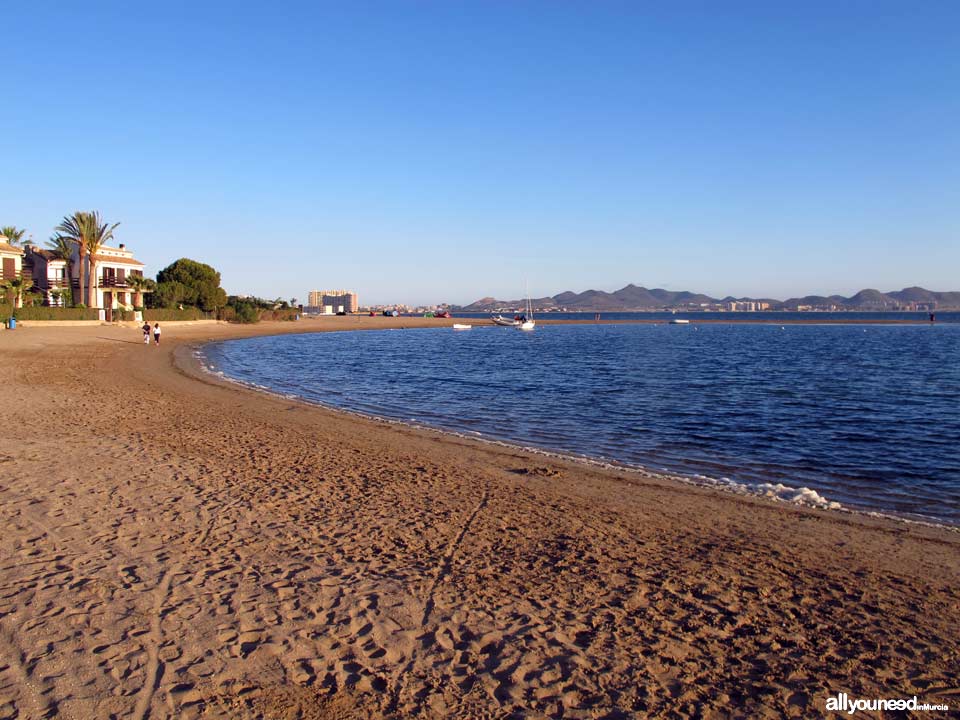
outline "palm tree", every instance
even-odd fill
[[[156,288],[156,282],[149,278],[138,275],[132,275],[127,278],[127,282],[130,287],[134,289],[135,293],[135,306],[144,306],[144,301],[143,295],[154,292]]]
[[[90,231],[85,241],[90,273],[90,281],[88,290],[89,296],[88,308],[93,306],[95,297],[96,259],[101,247],[113,238],[113,231],[120,223],[109,225],[101,222],[99,211],[94,211],[87,214],[90,225]]]
[[[18,229],[13,226],[5,226],[0,229],[0,234],[6,237],[9,244],[13,246],[17,246],[21,243],[22,238],[26,231],[22,229]]]
[[[58,234],[68,241],[76,243],[79,257],[80,295],[82,303],[84,298],[84,255],[88,256],[89,281],[87,289],[87,306],[92,308],[95,295],[95,281],[96,255],[102,245],[113,237],[113,231],[120,223],[109,226],[102,222],[98,211],[87,212],[83,211],[77,211],[71,216],[65,216],[61,224],[55,228]]]
[[[23,297],[32,291],[33,281],[29,276],[22,276],[18,278],[9,279],[0,281],[0,294],[6,302],[9,302],[12,310],[18,307],[23,307]]]
[[[84,304],[84,289],[85,285],[84,268],[85,240],[89,232],[90,224],[87,212],[77,211],[71,216],[65,216],[60,224],[55,228],[56,234],[50,242],[75,244],[78,255],[79,302]]]
[[[47,248],[58,258],[69,262],[71,258],[74,247],[74,240],[58,233],[51,236],[47,243]]]
[[[9,314],[11,314],[15,308],[15,297],[13,283],[13,279],[0,279],[0,301],[11,304]],[[5,318],[8,313],[4,313]]]

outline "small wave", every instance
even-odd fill
[[[702,475],[694,475],[691,479],[697,484],[720,488],[737,493],[753,495],[810,507],[837,510],[844,509],[840,503],[829,500],[815,490],[805,487],[796,488],[780,483],[755,483],[737,482],[726,477],[719,478],[712,478]]]

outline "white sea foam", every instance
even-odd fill
[[[755,483],[737,482],[727,477],[713,478],[702,475],[695,475],[688,479],[696,484],[715,487],[740,494],[760,496],[804,506],[837,510],[842,509],[842,504],[829,500],[816,491],[806,487],[797,488],[779,483]]]

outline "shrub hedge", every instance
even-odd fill
[[[197,308],[184,308],[183,310],[177,309],[147,309],[143,311],[144,320],[157,322],[172,321],[187,321],[196,320],[215,319],[214,313],[206,313]]]
[[[261,312],[260,319],[266,321],[295,321],[300,311],[296,308],[287,308],[289,309],[273,310],[265,310]]]
[[[13,314],[19,320],[65,320],[69,321],[80,320],[99,320],[99,313],[97,309],[81,308],[65,308],[36,306],[16,309]]]

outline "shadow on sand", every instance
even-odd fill
[[[97,339],[107,340],[109,341],[125,343],[132,344],[146,344],[141,341],[136,341],[113,338],[101,336],[97,336]]]

